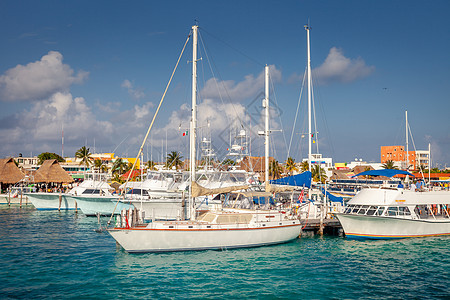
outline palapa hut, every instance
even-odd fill
[[[60,184],[65,183],[71,183],[75,180],[61,167],[56,159],[52,159],[50,160],[45,160],[44,162],[34,175],[34,183],[58,183]]]
[[[25,177],[24,173],[17,167],[13,159],[14,158],[9,158],[5,159],[0,159],[0,184],[15,184],[20,181]]]

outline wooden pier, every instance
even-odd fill
[[[329,218],[325,219],[304,219],[300,221],[303,226],[302,231],[299,237],[305,237],[317,235],[324,235],[343,236],[343,230],[341,225],[338,219],[334,218]]]

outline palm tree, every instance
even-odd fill
[[[146,168],[150,170],[156,170],[155,165],[156,165],[155,162],[151,161],[147,161],[145,165]]]
[[[305,160],[301,162],[300,165],[300,169],[303,173],[304,172],[309,170],[309,164],[308,160]]]
[[[173,167],[174,165],[177,170],[178,170],[178,168],[183,166],[182,157],[179,152],[175,151],[173,151],[167,155],[166,162],[166,167],[169,168]]]
[[[385,169],[398,169],[398,167],[394,165],[394,163],[392,160],[388,160],[381,166]]]
[[[80,165],[84,164],[87,168],[88,166],[89,168],[90,162],[92,159],[90,151],[90,149],[85,146],[84,146],[80,148],[80,149],[76,151],[75,156],[77,158],[81,159],[80,164]]]
[[[123,158],[120,158],[116,159],[113,165],[112,169],[112,173],[115,174],[121,175],[126,172],[127,165],[128,164],[121,159]]]
[[[317,182],[325,183],[325,182],[327,179],[327,177],[325,173],[325,170],[318,165],[315,165],[313,166],[311,171],[313,180]]]
[[[273,179],[277,179],[281,177],[282,169],[278,161],[274,160],[273,160],[269,162],[269,176],[272,176]]]
[[[298,169],[295,163],[295,159],[291,158],[293,157],[288,157],[286,161],[286,170],[288,171],[289,175],[292,175],[294,171],[298,171]]]
[[[101,160],[97,158],[96,158],[93,163],[94,167],[97,171],[101,171],[100,170],[103,164]]]

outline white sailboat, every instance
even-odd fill
[[[189,220],[183,221],[157,221],[142,225],[132,226],[131,221],[125,218],[125,223],[108,230],[112,237],[128,252],[152,252],[221,249],[252,247],[286,242],[296,238],[301,233],[301,225],[298,219],[289,218],[286,214],[273,210],[248,210],[225,208],[218,210],[212,210],[196,218],[195,206],[195,200],[192,196],[193,184],[190,184],[189,208]],[[193,39],[192,80],[192,111],[190,143],[190,164],[191,180],[196,178],[196,167],[195,163],[196,153],[195,147],[197,86],[196,82],[197,78],[196,66],[197,58],[197,34],[198,26],[192,26]],[[266,96],[264,100],[265,110],[268,115],[268,69],[266,65]],[[268,127],[266,123],[266,143],[268,143]]]

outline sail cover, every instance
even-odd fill
[[[351,177],[353,178],[359,176],[379,176],[392,177],[399,174],[408,175],[413,177],[415,176],[411,173],[406,171],[393,169],[383,169],[379,170],[371,170],[360,173],[353,176]]]
[[[327,196],[330,201],[335,202],[339,202],[343,204],[343,197],[339,197],[332,194],[327,191],[326,192],[324,188],[321,188],[322,193]]]
[[[303,172],[303,173],[274,180],[270,180],[270,184],[284,185],[297,186],[304,186],[310,188],[311,186],[311,173],[312,172],[308,171]]]

